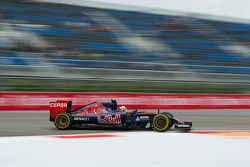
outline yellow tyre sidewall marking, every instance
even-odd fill
[[[71,121],[70,122],[70,117],[66,114],[58,114],[55,120],[55,122],[58,128],[59,127],[61,129],[65,129],[69,126]],[[56,119],[59,119],[61,117],[65,117],[67,120],[67,124],[63,126],[60,125],[60,127],[57,123],[57,121],[60,121]]]
[[[164,117],[166,119],[167,123],[165,127],[163,128],[159,128],[155,126],[154,127],[156,130],[163,131],[167,129],[169,125],[170,122],[168,116],[167,116],[163,114],[159,114],[155,116],[153,120],[153,125],[157,124],[156,123],[157,118],[160,117]]]

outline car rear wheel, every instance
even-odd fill
[[[59,113],[56,117],[54,121],[55,126],[59,129],[62,130],[67,129],[71,127],[72,121],[71,116],[67,113]]]
[[[171,128],[171,119],[168,115],[162,114],[158,114],[154,117],[153,122],[154,131],[155,130],[161,132],[163,132]]]

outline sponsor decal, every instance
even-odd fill
[[[50,107],[67,107],[67,103],[50,103]]]
[[[190,127],[190,125],[184,124],[177,124],[177,127],[182,128],[186,128]]]
[[[143,120],[149,120],[149,116],[140,116],[140,119]]]
[[[73,119],[77,121],[89,121],[89,118],[83,117],[74,117]]]
[[[110,115],[106,115],[100,116],[97,117],[97,120],[99,124],[120,124],[121,122],[121,115],[119,114],[115,114],[114,116]]]
[[[149,116],[137,116],[136,121],[140,121],[140,120],[144,121],[149,120]]]

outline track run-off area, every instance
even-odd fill
[[[189,121],[193,121],[193,131],[186,133],[180,133],[172,130],[162,133],[156,132],[149,130],[134,130],[96,129],[77,129],[61,131],[55,128],[53,123],[49,122],[48,111],[0,111],[0,146],[1,150],[0,157],[0,166],[7,167],[33,167],[56,166],[67,167],[75,165],[80,166],[136,167],[140,166],[147,167],[160,167],[164,166],[181,167],[205,167],[218,166],[222,167],[247,166],[250,164],[249,154],[250,156],[250,110],[197,110],[192,111],[186,110],[175,111],[167,110],[175,115],[177,119]]]

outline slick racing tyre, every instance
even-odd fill
[[[161,132],[163,132],[171,128],[171,119],[168,115],[162,114],[157,114],[153,119],[153,124],[154,130]]]
[[[54,121],[55,126],[59,129],[61,130],[68,129],[71,127],[72,121],[71,116],[67,113],[59,113],[56,117]]]
[[[174,117],[171,113],[167,112],[165,112],[161,113],[171,118],[175,118]],[[174,122],[172,120],[169,126],[171,126],[168,128],[171,128],[173,126]]]

